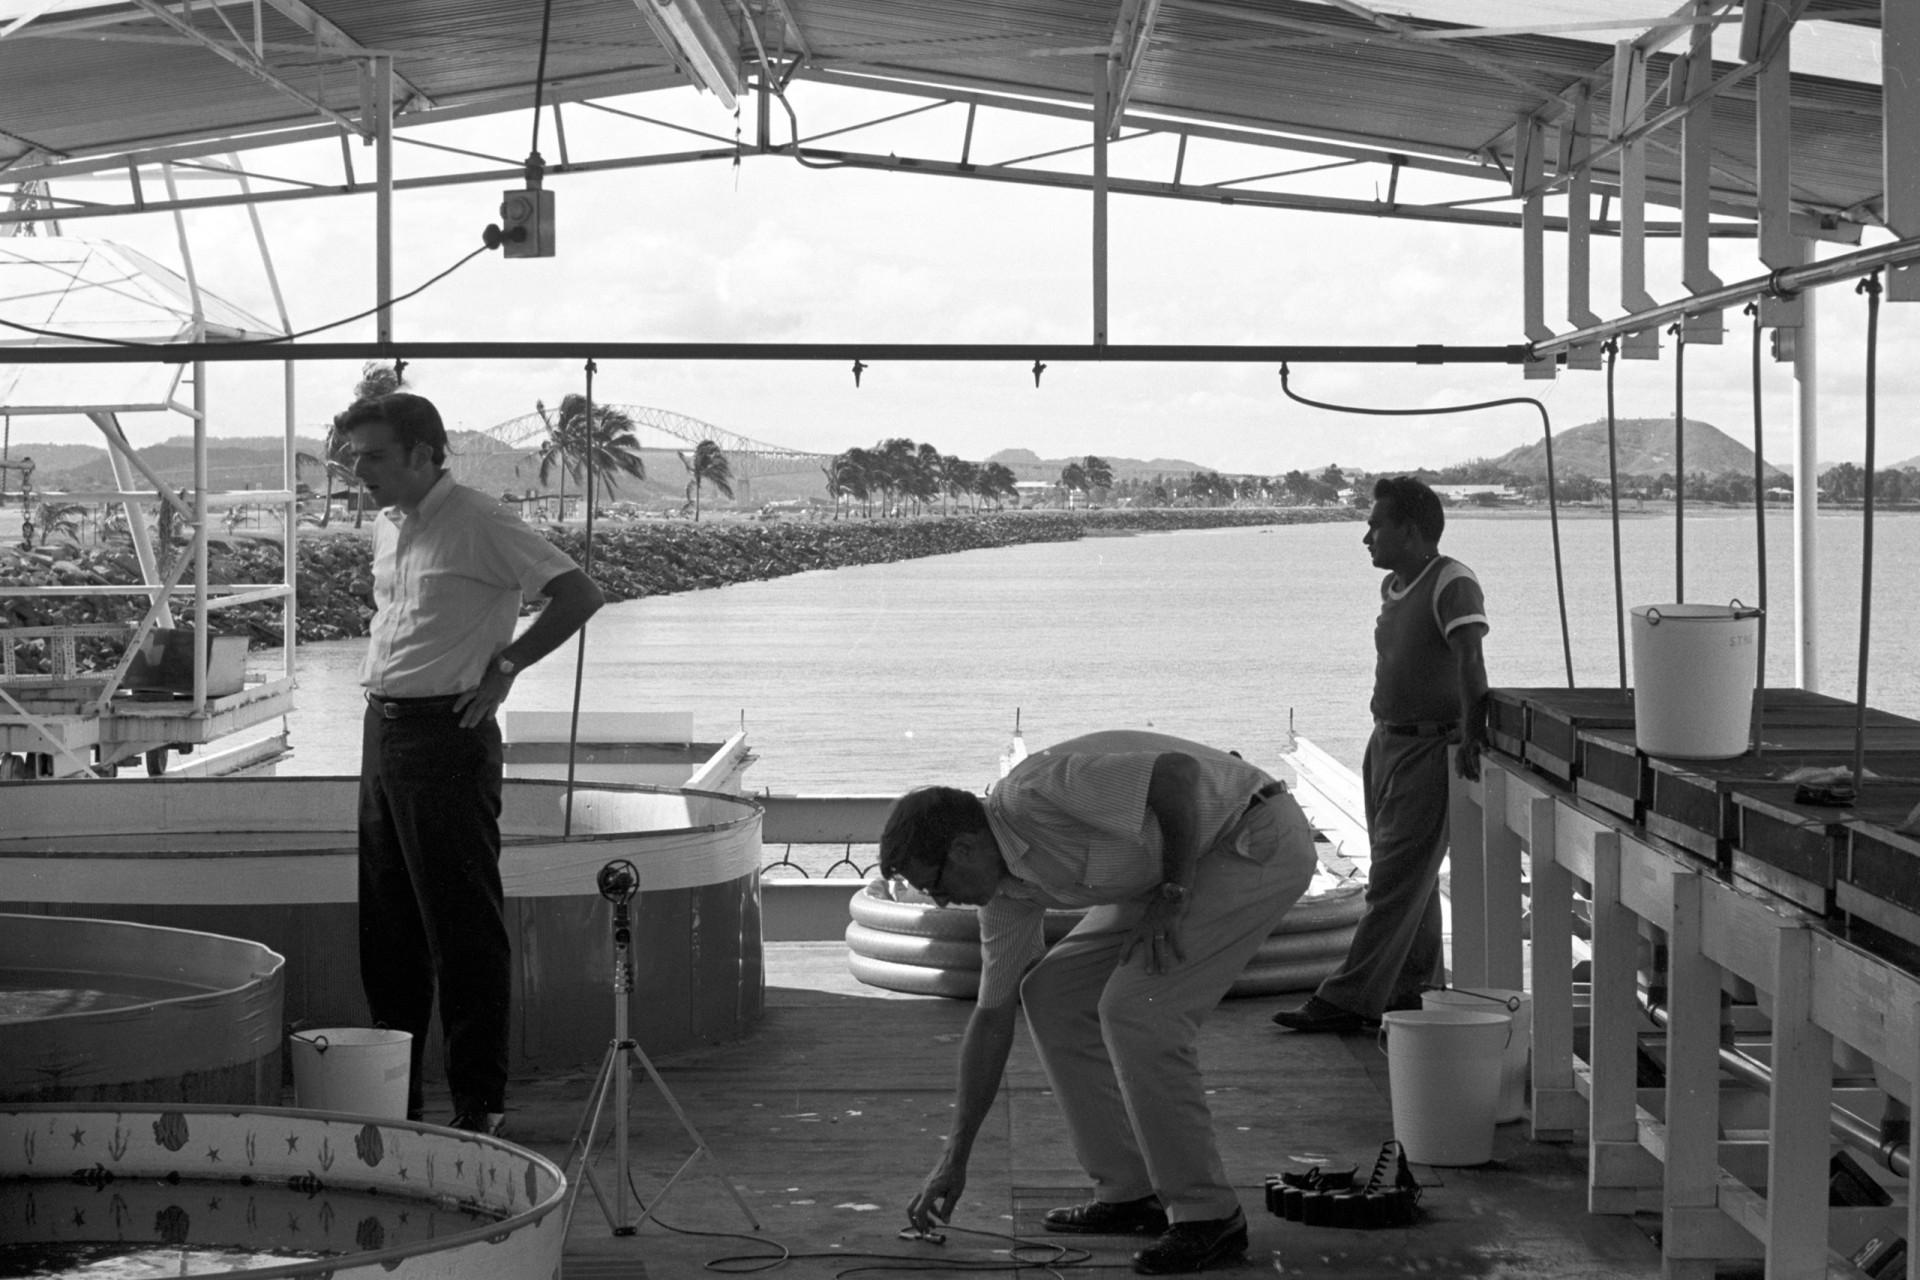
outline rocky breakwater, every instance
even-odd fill
[[[653,521],[599,526],[594,537],[593,573],[610,600],[633,599],[864,564],[884,563],[1024,543],[1069,541],[1090,535],[1357,520],[1361,514],[1350,508],[1250,508],[998,513],[894,520],[723,522],[704,524]],[[144,602],[128,596],[7,597],[7,585],[83,585],[139,582],[138,566],[129,549],[109,545],[91,549],[0,549],[0,628],[137,620]],[[364,636],[373,611],[369,537],[365,531],[302,532],[297,573],[300,640],[330,640]],[[210,555],[209,580],[216,583],[271,583],[281,581],[281,551],[277,542],[239,540],[221,545]],[[281,609],[270,601],[214,613],[215,634],[246,634],[259,646],[280,644]],[[584,562],[585,536],[581,529],[550,530],[547,535],[578,562]],[[44,647],[30,643],[16,656],[22,670],[44,669]],[[118,646],[100,646],[108,667],[118,655]]]

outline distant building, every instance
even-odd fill
[[[1459,502],[1470,501],[1481,495],[1500,497],[1513,496],[1508,486],[1501,484],[1435,484],[1430,487],[1444,500],[1450,502]]]

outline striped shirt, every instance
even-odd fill
[[[1031,755],[996,786],[986,801],[987,820],[1011,875],[979,910],[983,963],[979,1001],[984,1005],[1003,1005],[1016,998],[1020,979],[1044,951],[1044,914],[1047,907],[1070,908],[1116,903],[1149,894],[1163,879],[1163,842],[1158,823],[1145,804],[1154,762],[1167,751],[1189,754],[1200,764],[1198,850],[1210,849],[1243,815],[1251,795],[1274,780],[1268,774],[1236,756],[1172,736],[1139,731],[1106,731],[1071,739]]]
[[[361,673],[361,684],[377,695],[400,698],[454,695],[477,688],[493,655],[512,640],[523,598],[539,594],[555,577],[578,568],[571,558],[491,498],[441,475],[412,515],[391,507],[375,520],[373,571],[376,610]]]

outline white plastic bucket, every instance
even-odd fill
[[[1386,1042],[1394,1133],[1410,1160],[1429,1165],[1464,1166],[1483,1164],[1492,1159],[1496,1105],[1500,1089],[1501,1061],[1512,1033],[1512,1018],[1505,1012],[1485,1012],[1457,1009],[1386,1012],[1381,1033]]]
[[[1530,1076],[1531,994],[1520,990],[1484,988],[1454,988],[1422,992],[1422,1004],[1426,1009],[1453,1008],[1487,1012],[1505,1012],[1512,1018],[1512,1034],[1502,1058],[1500,1088],[1495,1107],[1495,1123],[1503,1123],[1524,1118],[1527,1113],[1526,1091]]]
[[[1636,746],[1649,755],[1686,759],[1724,759],[1739,756],[1747,750],[1757,670],[1760,611],[1739,606],[1664,604],[1636,606],[1631,610]]]
[[[389,1119],[406,1120],[412,1035],[402,1031],[354,1028],[324,1028],[290,1035],[290,1048],[295,1086],[295,1105],[299,1108]]]

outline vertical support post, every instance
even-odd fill
[[[1683,284],[1690,293],[1701,294],[1719,288],[1723,282],[1709,266],[1709,237],[1714,99],[1708,98],[1693,108],[1681,121],[1681,227]],[[1717,6],[1716,0],[1695,0],[1695,16],[1703,21],[1693,28],[1690,49],[1679,73],[1683,101],[1705,91],[1712,82],[1712,26],[1705,21]],[[1717,310],[1686,316],[1683,322],[1684,341],[1717,345],[1722,341],[1723,313]]]
[[[1795,596],[1794,601],[1795,649],[1795,684],[1813,692],[1820,688],[1818,631],[1820,580],[1818,549],[1818,476],[1819,422],[1817,385],[1818,291],[1810,291],[1803,299],[1800,329],[1795,336],[1793,367],[1795,394],[1793,421],[1796,459],[1793,478],[1795,524],[1794,545]],[[1813,257],[1813,241],[1803,241],[1803,258],[1809,262]]]
[[[1573,875],[1559,859],[1560,840],[1574,838],[1575,833],[1554,822],[1550,838],[1543,835],[1536,817],[1531,843],[1533,1036],[1532,1057],[1532,1134],[1535,1141],[1568,1141],[1586,1126],[1586,1104],[1575,1086],[1572,1067],[1573,1026],[1572,1009],[1572,917]]]
[[[1573,109],[1560,122],[1560,169],[1570,175],[1567,191],[1567,320],[1574,329],[1584,329],[1601,323],[1591,309],[1591,171],[1585,167],[1592,134],[1592,114],[1590,90],[1584,83],[1575,89]],[[1568,369],[1598,370],[1601,366],[1601,352],[1599,343],[1584,343],[1569,350],[1567,365]]]
[[[207,699],[207,667],[209,648],[208,579],[209,567],[207,397],[205,362],[195,361],[193,368],[195,526],[193,552],[195,558],[193,668],[193,710],[195,714],[204,713]]]
[[[1638,928],[1635,915],[1621,900],[1621,836],[1608,830],[1593,839],[1592,1018],[1589,1063],[1591,1074],[1589,1138],[1589,1213],[1623,1215],[1635,1212],[1638,1187],[1609,1184],[1624,1162],[1614,1153],[1619,1149],[1638,1146],[1636,1057],[1641,1019],[1637,989]]]
[[[1483,769],[1477,798],[1474,784],[1460,778],[1454,770],[1457,749],[1448,750],[1449,796],[1449,858],[1451,882],[1451,983],[1456,986],[1488,987],[1486,908],[1485,796],[1491,779],[1503,776],[1499,770]]]
[[[1620,153],[1620,305],[1629,315],[1652,308],[1655,304],[1645,287],[1646,142],[1643,138],[1627,143]],[[1617,139],[1642,121],[1646,101],[1646,52],[1630,40],[1616,44],[1610,137]],[[1620,356],[1630,359],[1651,359],[1659,357],[1659,327],[1655,326],[1621,335]]]
[[[297,492],[297,459],[296,378],[294,361],[285,361],[283,365],[283,388],[285,488],[289,495],[284,507],[283,585],[288,589],[282,603],[282,676],[291,680],[295,673],[295,653],[297,645],[298,605],[297,583],[299,502]],[[323,463],[322,490],[330,495],[331,477],[325,473]]]
[[[1512,184],[1515,195],[1522,198],[1521,228],[1522,234],[1523,328],[1529,341],[1542,342],[1555,335],[1545,322],[1544,203],[1545,125],[1529,114],[1521,114],[1516,121]],[[1528,379],[1553,379],[1558,369],[1555,361],[1540,361],[1527,364],[1524,375]]]
[[[1094,93],[1092,270],[1093,274],[1093,345],[1103,348],[1108,338],[1108,138],[1112,96],[1111,62],[1103,57],[1096,63]]]
[[[1521,989],[1524,981],[1521,929],[1522,838],[1508,823],[1510,785],[1514,778],[1507,771],[1483,769],[1480,806],[1483,840],[1483,898],[1485,986],[1514,990]],[[1456,892],[1456,955],[1458,950],[1458,900]]]
[[[1883,177],[1885,197],[1884,220],[1898,237],[1920,235],[1920,8],[1906,0],[1883,0],[1881,8]],[[1920,301],[1920,266],[1908,264],[1890,268],[1885,276],[1887,301]]]
[[[1668,938],[1668,1027],[1666,1041],[1666,1150],[1664,1170],[1662,1249],[1667,1280],[1713,1280],[1716,1258],[1725,1252],[1729,1227],[1738,1230],[1718,1208],[1720,969],[1702,951],[1702,878],[1692,872],[1679,872],[1672,878],[1673,912]]]
[[[1812,1021],[1812,931],[1802,928],[1780,928],[1774,935],[1775,965],[1772,1018],[1772,1083],[1769,1105],[1767,1264],[1767,1277],[1825,1277],[1827,1272],[1832,1036]]]
[[[376,301],[379,308],[376,314],[376,339],[382,343],[393,342],[391,306],[393,291],[393,217],[392,59],[388,56],[374,56],[369,63],[373,84],[373,102],[376,155]]]
[[[1771,54],[1755,78],[1758,235],[1758,253],[1764,265],[1774,270],[1799,265],[1799,240],[1791,223],[1790,190],[1790,29],[1766,29],[1754,38],[1773,43]],[[1798,328],[1803,317],[1801,299],[1760,296],[1760,322],[1767,327]],[[1749,5],[1750,13],[1770,15],[1770,3]],[[1743,53],[1747,36],[1743,27]]]

